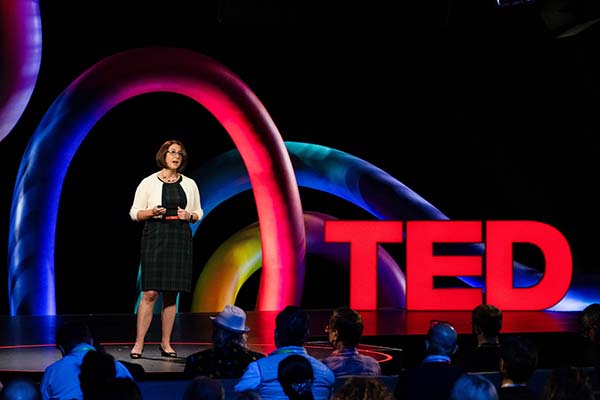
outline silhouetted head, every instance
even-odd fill
[[[297,354],[292,354],[279,362],[278,367],[278,379],[282,387],[285,394],[291,399],[312,399],[312,384],[314,380],[314,375],[312,366],[309,360],[304,356]]]
[[[504,339],[500,351],[500,372],[502,376],[510,378],[514,383],[521,384],[527,382],[537,367],[538,361],[538,352],[534,342],[523,336],[509,336]]]
[[[210,318],[213,323],[213,329],[212,340],[215,347],[226,347],[247,348],[247,337],[246,332],[250,331],[250,328],[246,326],[246,314],[244,310],[234,305],[226,305],[223,311],[216,316]]]
[[[475,374],[464,374],[455,382],[450,395],[450,400],[498,400],[498,396],[497,389],[491,381],[481,375]]]
[[[502,311],[496,307],[490,304],[481,304],[472,309],[472,317],[473,333],[476,335],[482,334],[485,338],[497,338],[502,328],[503,316]]]
[[[432,324],[427,334],[426,341],[427,355],[444,355],[450,357],[456,352],[458,347],[457,344],[458,335],[454,327],[449,322],[440,322]]]
[[[581,313],[579,318],[581,327],[583,331],[584,336],[588,338],[592,343],[600,343],[600,303],[592,303],[585,307]]]
[[[113,381],[116,377],[117,372],[114,357],[108,353],[91,350],[84,355],[80,369],[79,379],[81,390],[85,398],[89,398]]]
[[[0,391],[0,400],[41,400],[41,394],[38,384],[28,377],[24,377],[15,377],[5,382],[4,387]]]
[[[309,336],[309,316],[304,310],[297,306],[288,305],[276,316],[275,341],[276,347],[291,346],[302,346]]]
[[[328,328],[329,340],[335,348],[336,342],[341,342],[344,346],[353,347],[358,346],[362,336],[364,328],[362,317],[358,312],[348,307],[345,306],[335,309],[329,320]]]
[[[76,321],[64,323],[58,330],[56,336],[56,345],[63,355],[69,354],[74,347],[83,343],[93,345],[93,339],[91,331],[87,323]]]
[[[201,375],[195,377],[190,381],[183,394],[182,400],[223,400],[225,396],[224,388],[221,382],[206,376],[199,376]]]

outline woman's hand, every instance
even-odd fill
[[[161,206],[162,205],[158,205],[151,209],[151,218],[157,218],[159,219],[163,217],[163,216],[166,212],[166,208]]]
[[[190,221],[191,219],[191,213],[186,210],[179,207],[178,206],[177,214],[180,220]]]

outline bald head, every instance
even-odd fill
[[[457,340],[458,336],[456,330],[449,323],[441,322],[430,327],[427,336],[427,353],[431,355],[440,355],[451,356],[456,351],[457,345]]]
[[[37,400],[41,399],[41,396],[38,385],[30,379],[25,377],[15,377],[6,383],[0,393],[0,399],[3,400],[7,399],[32,400]]]

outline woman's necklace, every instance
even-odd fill
[[[179,177],[179,174],[177,173],[173,176],[169,177],[164,174],[164,173],[160,175],[160,176],[162,180],[168,183],[172,183],[177,181]]]

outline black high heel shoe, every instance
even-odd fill
[[[131,359],[140,359],[142,356],[143,350],[139,353],[131,351],[129,355]]]
[[[162,345],[159,345],[160,351],[162,356],[164,357],[173,358],[177,358],[177,353],[175,352],[168,352],[163,349]]]

